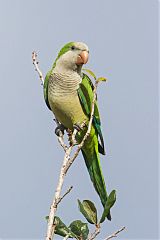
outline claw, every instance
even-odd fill
[[[55,129],[55,133],[59,138],[60,135],[64,135],[64,133],[65,127],[61,124],[59,124]]]
[[[74,124],[73,127],[75,129],[79,132],[81,129],[82,131],[82,129],[79,124]]]
[[[82,124],[77,123],[73,125],[73,128],[77,130],[78,132],[82,130],[83,130],[83,129],[86,125],[84,121]]]
[[[61,130],[58,126],[57,128],[56,126],[55,133],[58,137],[62,134],[64,135],[64,132],[62,131]]]
[[[76,129],[78,133],[79,132],[82,130],[83,130],[84,124],[84,123],[81,124],[77,123],[75,124],[73,124],[73,129]],[[75,137],[77,136],[73,136],[73,135],[72,133],[71,144],[74,146],[79,144],[76,139]]]

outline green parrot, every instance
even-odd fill
[[[79,130],[76,136],[77,143],[81,141],[87,130],[87,125],[89,121],[93,96],[93,86],[92,82],[88,76],[82,72],[82,66],[87,63],[89,54],[89,50],[87,45],[81,42],[69,42],[61,49],[51,69],[47,74],[45,78],[44,85],[44,95],[45,101],[48,107],[53,113],[58,121],[61,125],[55,129],[58,136],[58,130],[70,129],[72,131],[76,128]],[[96,100],[94,114],[90,136],[86,140],[84,145],[81,150],[92,182],[93,182],[94,187],[97,192],[104,208],[108,196],[107,195],[105,183],[100,164],[100,160],[99,153],[105,155],[104,143],[101,129],[101,125],[99,112],[97,104]],[[82,130],[79,126],[84,122],[86,123],[86,127]],[[107,217],[110,221],[111,219],[110,212]]]

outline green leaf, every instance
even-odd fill
[[[70,227],[68,227],[63,223],[59,217],[55,216],[55,222],[54,222],[56,225],[55,230],[55,234],[65,237],[65,236],[69,236],[69,238],[74,238],[79,239],[78,236],[73,233],[69,228]],[[49,216],[47,216],[44,218],[48,221],[49,220]]]
[[[57,234],[64,237],[67,235],[70,235],[70,231],[67,227],[61,220],[59,217],[55,216],[54,220],[54,224],[56,224],[55,230],[55,234]]]
[[[87,223],[83,223],[83,222],[79,220],[75,220],[77,221],[73,221],[70,225],[69,228],[71,231],[72,232],[77,236],[78,236],[78,239],[81,239],[86,240],[88,237],[89,231]]]
[[[54,222],[56,225],[55,230],[55,234],[59,235],[64,237],[68,235],[69,237],[73,237],[73,236],[69,228],[63,223],[59,217],[55,216],[54,221]]]
[[[87,69],[82,69],[87,72],[96,80],[96,76],[91,70]]]
[[[97,224],[97,210],[94,204],[94,203],[89,200],[85,200],[81,203],[79,199],[78,201],[79,209],[81,213],[82,213],[89,223],[93,224]]]
[[[111,208],[114,204],[116,200],[116,192],[117,191],[113,190],[108,197],[106,202],[102,216],[100,220],[100,223],[104,222],[105,219],[109,213]]]
[[[99,77],[97,80],[97,82],[103,81],[107,81],[107,79],[103,77]]]

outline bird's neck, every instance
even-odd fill
[[[76,73],[77,72],[82,78],[82,71],[81,73],[82,69],[82,65],[77,65]]]
[[[71,75],[75,74],[74,75],[77,73],[81,78],[82,76],[82,71],[81,73],[82,69],[82,65],[75,65],[74,69],[73,67],[72,69],[67,66],[63,64],[64,65],[60,64],[56,64],[56,65],[52,70],[53,73],[60,73],[64,75],[66,74],[67,75]]]

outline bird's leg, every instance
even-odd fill
[[[84,122],[80,123],[82,124],[78,123],[73,124],[73,129],[76,129],[77,131],[77,133],[83,130],[86,125],[86,123]],[[72,145],[78,145],[79,144],[76,139],[76,135],[72,134],[72,138],[71,141]]]
[[[64,130],[66,129],[63,124],[62,124],[56,119],[53,120],[56,122],[57,126],[55,129],[55,133],[58,137],[62,135],[64,135]]]
[[[73,146],[72,141],[72,134],[73,134],[72,130],[68,129],[66,130],[68,137],[68,141],[71,147],[72,144]]]
[[[87,126],[85,121],[81,122],[83,123],[77,123],[73,124],[73,128],[77,130],[79,132],[82,130],[86,127],[87,127]]]
[[[82,128],[80,124],[78,123],[77,123],[73,125],[73,128],[77,130],[78,132],[82,130]]]

